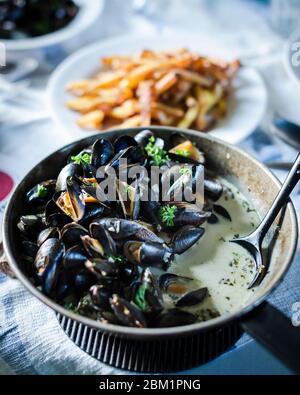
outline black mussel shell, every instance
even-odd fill
[[[188,250],[191,247],[202,237],[205,232],[205,228],[198,228],[191,225],[187,225],[178,230],[174,235],[171,242],[171,247],[174,253],[177,254],[181,254]]]
[[[94,222],[90,224],[89,230],[92,237],[100,242],[102,246],[104,254],[108,256],[109,255],[115,256],[117,253],[117,249],[116,244],[114,240],[108,231],[102,227],[99,223],[95,222]]]
[[[95,275],[89,271],[85,269],[81,269],[75,276],[74,283],[74,292],[75,294],[77,299],[80,299],[90,288],[90,287],[97,282]]]
[[[204,191],[206,196],[210,199],[214,201],[217,201],[221,196],[223,192],[223,187],[219,182],[212,179],[206,177],[204,181]]]
[[[132,327],[138,327],[142,328],[147,326],[146,320],[141,310],[139,309],[133,304],[115,294],[114,294],[112,298],[110,299],[111,307],[119,321],[124,325]]]
[[[74,222],[70,223],[69,223],[62,228],[61,231],[61,239],[67,249],[71,248],[73,246],[77,245],[81,243],[81,237],[87,235],[88,235],[88,231],[82,226]]]
[[[230,221],[231,222],[232,220],[230,215],[226,209],[222,206],[215,204],[213,206],[213,211],[214,209],[215,213]]]
[[[70,217],[63,213],[58,213],[60,212],[49,215],[49,217],[47,217],[47,226],[60,229],[64,227],[64,226],[72,221]]]
[[[28,240],[23,240],[21,241],[22,249],[23,251],[26,256],[31,258],[32,259],[32,263],[36,256],[38,249],[38,245],[35,243]]]
[[[56,227],[51,227],[43,230],[39,233],[37,240],[37,245],[40,246],[48,239],[50,238],[54,238],[59,239],[60,237],[60,232],[58,228]]]
[[[98,240],[89,236],[90,235],[86,235],[81,237],[82,244],[85,250],[89,257],[94,258],[103,258],[105,254],[104,248],[101,242]]]
[[[130,262],[126,262],[120,265],[120,279],[125,286],[129,285],[130,284],[134,281],[138,279],[140,276],[141,272],[138,265],[135,264]]]
[[[61,170],[58,176],[56,183],[56,191],[59,192],[66,191],[67,189],[67,182],[70,178],[75,176],[79,177],[83,175],[83,170],[82,166],[79,165],[74,163],[69,163]]]
[[[105,280],[108,278],[118,278],[119,272],[119,266],[117,263],[100,259],[93,259],[93,261],[86,261],[85,266],[86,268],[96,275],[96,277],[100,280]]]
[[[193,280],[190,278],[177,275],[173,273],[169,273],[168,272],[161,274],[158,279],[159,286],[162,290],[163,292],[170,293],[178,293],[183,294],[187,292],[188,286]]]
[[[125,135],[118,137],[114,142],[113,146],[114,146],[115,153],[117,153],[126,149],[130,147],[137,146],[138,144],[136,140],[131,136],[127,135]]]
[[[114,149],[112,145],[109,140],[103,139],[97,139],[93,145],[92,150],[92,154],[91,163],[96,173],[98,168],[104,166],[110,161],[114,154]]]
[[[85,263],[87,259],[87,255],[85,251],[81,245],[76,245],[66,250],[66,251],[64,255],[63,262],[65,269],[70,270],[81,268],[84,268]]]
[[[36,185],[27,192],[26,197],[28,203],[36,206],[44,204],[51,199],[53,195],[55,192],[56,180],[48,180],[40,183]],[[41,187],[43,187],[42,189],[41,191]]]
[[[89,291],[93,304],[101,311],[111,311],[111,308],[110,299],[112,296],[113,292],[114,291],[109,288],[102,285],[92,285]]]
[[[169,264],[173,258],[173,254],[167,246],[160,243],[150,242],[129,241],[124,244],[124,254],[130,262],[147,266],[156,266],[163,267]]]
[[[189,325],[195,323],[197,319],[195,315],[191,313],[181,310],[174,308],[175,309],[171,309],[164,312],[153,321],[153,326],[158,327],[169,327],[176,326]]]
[[[56,287],[58,280],[59,276],[63,269],[62,260],[64,252],[64,247],[62,243],[55,239],[48,239],[45,243],[44,242],[38,252],[37,256],[39,255],[40,249],[44,247],[48,241],[51,246],[50,250],[46,258],[46,266],[42,274],[41,281],[42,279],[42,290],[46,295],[50,296],[55,297],[56,291]],[[56,240],[55,244],[51,241]]]
[[[45,228],[45,226],[44,217],[40,215],[30,215],[32,214],[28,215],[21,216],[19,221],[17,225],[19,230],[23,233],[33,237],[36,235]]]
[[[140,132],[134,137],[134,138],[137,143],[142,147],[144,147],[148,144],[149,140],[153,135],[153,132],[149,130],[144,130]]]
[[[62,250],[62,245],[59,241],[59,240],[54,238],[50,238],[45,241],[40,247],[37,252],[35,259],[34,264],[38,272],[39,273],[43,273],[49,263],[56,259],[61,256],[60,255]]]
[[[80,222],[80,224],[84,226],[88,226],[89,222],[97,218],[100,218],[108,214],[110,210],[104,205],[100,203],[90,203],[85,205],[85,212],[83,217]]]
[[[201,288],[196,290],[190,291],[185,294],[181,297],[175,302],[176,307],[187,307],[196,305],[201,303],[205,299],[208,294],[208,289],[206,288]]]
[[[213,213],[211,213],[211,215],[207,220],[208,223],[211,224],[215,224],[219,222],[219,220],[217,216]]]
[[[146,240],[160,243],[164,244],[164,240],[159,237],[152,231],[142,224],[136,221],[132,221],[124,219],[116,218],[104,218],[96,221],[107,230],[115,240],[122,239],[129,239],[142,241],[146,241]]]

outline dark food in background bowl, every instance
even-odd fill
[[[8,0],[0,2],[0,38],[5,39],[20,39],[41,36],[58,30],[64,27],[74,19],[80,9],[73,0],[53,0],[49,1],[35,0]]]
[[[185,201],[163,201],[161,195],[158,200],[143,200],[142,196],[148,186],[142,187],[142,175],[118,186],[116,201],[100,201],[98,193],[102,179],[97,171],[100,166],[117,169],[118,178],[125,167],[120,166],[120,159],[127,159],[126,174],[134,163],[149,170],[153,164],[164,171],[158,185],[162,192],[161,182],[167,174],[179,168],[179,183],[186,183],[189,179],[194,186],[199,171],[203,170],[204,156],[185,136],[178,133],[173,134],[168,151],[163,139],[156,137],[153,132],[146,130],[133,137],[124,135],[116,139],[113,144],[107,139],[98,139],[93,145],[70,157],[55,180],[45,180],[28,191],[26,195],[28,210],[20,219],[18,224],[24,256],[37,285],[41,287],[43,293],[75,312],[101,321],[136,327],[173,326],[194,323],[198,317],[186,308],[201,304],[208,294],[207,287],[197,288],[193,279],[167,272],[174,257],[187,251],[202,237],[205,231],[201,225],[212,216],[213,203],[222,195],[223,187],[217,180],[207,178],[205,184],[207,198],[203,209]],[[172,304],[165,304],[164,293],[172,297]],[[224,207],[222,213],[231,219]],[[148,194],[156,188],[154,184]],[[169,188],[174,189],[175,183]]]

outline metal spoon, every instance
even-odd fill
[[[290,194],[300,179],[300,153],[299,153],[279,192],[274,201],[271,207],[256,230],[249,235],[238,239],[231,240],[231,242],[239,244],[249,252],[253,257],[255,262],[256,272],[248,288],[252,288],[256,283],[261,274],[264,270],[265,267],[263,263],[261,248],[263,240],[278,214],[285,204],[286,204]]]

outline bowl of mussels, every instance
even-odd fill
[[[291,329],[287,319],[264,300],[282,278],[293,258],[297,239],[297,224],[293,205],[289,202],[274,231],[265,242],[264,250],[268,252],[267,269],[258,285],[249,288],[255,272],[255,263],[246,250],[229,240],[251,233],[258,225],[280,188],[280,184],[267,168],[244,152],[210,136],[194,131],[160,127],[107,131],[72,143],[47,157],[29,172],[15,190],[6,209],[4,224],[4,249],[9,262],[16,275],[28,290],[65,320],[123,341],[143,343],[151,341],[154,351],[159,354],[155,345],[175,341],[172,351],[177,361],[182,352],[194,358],[186,367],[206,361],[225,351],[246,329],[279,356],[278,349],[288,347],[276,337],[252,328],[268,327],[271,313],[272,321],[281,320],[281,331],[288,334]],[[184,341],[176,351],[178,341]],[[152,351],[148,348],[148,360]]]

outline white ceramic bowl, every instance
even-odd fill
[[[5,45],[7,56],[16,57],[24,55],[24,52],[33,56],[40,58],[44,57],[46,51],[50,48],[54,50],[70,50],[78,48],[78,39],[82,38],[87,32],[96,22],[99,18],[104,8],[105,0],[74,0],[79,7],[79,12],[73,20],[63,28],[51,33],[36,37],[17,40],[0,40]]]

